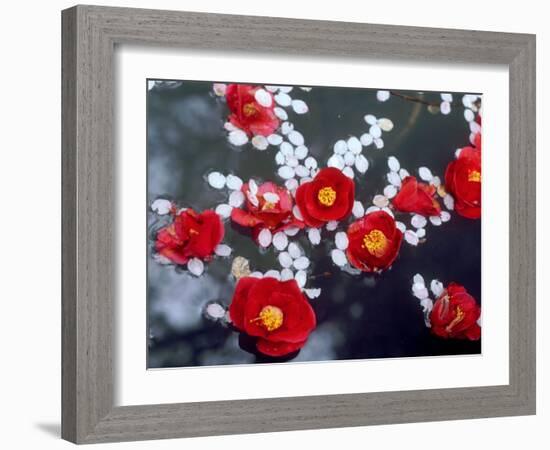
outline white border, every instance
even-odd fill
[[[508,384],[508,216],[509,209],[508,180],[508,73],[505,67],[445,65],[367,61],[279,58],[226,53],[222,54],[123,46],[115,51],[116,64],[117,196],[118,200],[116,249],[118,274],[115,327],[115,404],[120,405],[145,404],[368,392]],[[482,245],[483,355],[256,365],[208,367],[161,370],[145,370],[146,302],[146,257],[143,242],[146,223],[144,208],[146,201],[146,109],[145,80],[149,78],[204,80],[232,80],[276,84],[343,86],[483,93],[483,234]],[[450,159],[455,151],[451,146],[448,150]]]

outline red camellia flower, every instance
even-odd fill
[[[447,166],[445,174],[445,188],[454,197],[455,203],[455,209],[457,213],[464,217],[472,219],[479,219],[481,216],[481,134],[477,134],[475,138],[475,146],[462,148],[457,159],[453,161]]]
[[[418,182],[416,178],[412,176],[408,176],[403,179],[401,188],[399,192],[394,198],[392,202],[396,209],[402,212],[407,212],[419,214],[423,216],[439,216],[441,212],[441,208],[439,203],[434,197],[437,189],[433,186],[422,182]]]
[[[400,248],[403,237],[403,233],[397,228],[394,218],[384,211],[375,211],[352,223],[347,230],[347,235],[349,243],[346,251],[348,259],[353,266],[363,271],[368,272],[380,271],[388,268],[393,263],[397,256]]]
[[[187,209],[180,212],[175,218],[173,223],[162,229],[157,234],[155,245],[155,250],[161,255],[167,258],[173,262],[182,265],[187,263],[189,259],[195,257],[204,260],[208,260],[214,252],[214,250],[222,240],[224,235],[224,228],[220,217],[213,210],[207,210],[199,214],[191,209]]]
[[[354,204],[355,186],[354,182],[339,170],[335,168],[325,168],[320,170],[313,180],[300,185],[296,192],[296,202],[306,224],[311,227],[319,227],[328,221],[345,219],[351,212]]]
[[[245,209],[233,208],[231,215],[231,219],[236,223],[242,226],[253,228],[254,239],[262,229],[266,228],[270,229],[273,233],[280,231],[292,226],[303,228],[304,224],[296,219],[292,212],[293,203],[292,198],[287,189],[270,182],[263,183],[259,187],[253,184],[254,188],[251,189],[252,182],[243,184],[241,189],[245,196]]]
[[[481,330],[477,322],[481,314],[481,310],[472,296],[468,294],[464,287],[455,283],[450,283],[448,287],[436,301],[430,314],[431,329],[434,334],[443,338],[453,338],[475,340],[479,340],[481,336]]]
[[[232,124],[246,132],[249,135],[258,135],[267,136],[273,133],[279,127],[279,120],[274,112],[274,103],[273,98],[270,106],[263,106],[255,99],[255,92],[262,88],[257,86],[238,84],[228,84],[225,95],[228,106],[232,114],[229,116],[229,120]],[[267,95],[271,96],[271,94],[265,91]]]
[[[235,327],[244,333],[258,338],[256,344],[257,350],[263,354],[276,357],[283,356],[296,351],[304,346],[309,335],[316,326],[316,318],[313,309],[302,293],[295,280],[282,281],[269,277],[260,278],[244,277],[238,281],[232,301],[229,308],[229,315]]]

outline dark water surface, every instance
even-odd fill
[[[333,234],[324,230],[322,243],[316,247],[311,246],[305,235],[299,240],[313,264],[312,274],[332,273],[307,284],[322,288],[321,297],[310,301],[317,315],[318,325],[305,346],[292,361],[308,361],[465,354],[480,353],[481,341],[446,340],[433,336],[425,325],[419,301],[411,294],[412,276],[420,272],[428,282],[436,277],[446,285],[452,281],[462,284],[479,303],[481,299],[481,221],[464,219],[453,212],[451,220],[439,227],[427,225],[427,242],[415,248],[403,242],[399,256],[391,269],[378,276],[346,274],[332,263],[329,252],[334,247]],[[284,183],[276,174],[275,153],[279,150],[271,145],[266,151],[257,151],[249,143],[237,150],[227,142],[227,131],[222,127],[228,116],[227,106],[212,94],[212,82],[184,82],[178,87],[148,90],[147,126],[148,168],[148,204],[158,198],[174,199],[179,205],[202,210],[227,202],[227,191],[211,189],[204,176],[213,170],[236,174],[245,181],[250,177]],[[366,205],[386,187],[387,157],[393,154],[412,175],[421,166],[426,166],[443,179],[445,167],[454,157],[455,149],[468,145],[469,131],[462,106],[454,106],[450,115],[431,114],[425,105],[392,96],[388,102],[377,102],[375,89],[314,88],[310,93],[294,89],[289,95],[305,100],[310,112],[302,116],[289,112],[289,119],[304,136],[310,153],[324,167],[336,141],[367,132],[369,127],[363,120],[365,113],[391,119],[395,126],[391,132],[383,134],[385,146],[379,151],[372,145],[362,150],[371,165],[366,174],[356,179],[356,198]],[[197,278],[173,266],[162,266],[151,258],[154,231],[165,221],[149,211],[148,250],[148,368],[251,363],[273,361],[253,352],[254,344],[237,332],[204,318],[204,305],[215,299],[226,306],[230,303],[236,281],[230,275],[232,258],[217,258],[205,265],[205,273]],[[224,242],[233,248],[233,256],[242,256],[250,260],[253,270],[281,269],[273,247],[261,252],[250,236],[243,234],[227,221]],[[406,93],[435,103],[441,101],[438,93]],[[404,215],[398,219],[409,225],[410,217]],[[454,94],[455,103],[461,103],[462,94]]]

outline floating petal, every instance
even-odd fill
[[[260,231],[260,232],[258,236],[258,241],[260,245],[261,246],[265,248],[269,246],[271,244],[272,238],[272,234],[270,230],[266,228],[265,228]]]
[[[342,250],[338,249],[333,249],[331,252],[331,256],[332,260],[337,266],[341,267],[345,266],[348,262],[346,255]]]
[[[222,257],[226,257],[230,255],[232,251],[231,247],[225,244],[219,244],[215,249],[215,254]]]
[[[201,276],[204,271],[204,265],[203,261],[197,258],[192,258],[188,261],[187,265],[187,268],[190,273],[198,277]]]
[[[160,215],[164,215],[168,214],[171,210],[172,208],[172,204],[169,200],[163,199],[156,199],[151,205],[151,210],[153,210],[156,214]]]
[[[346,233],[344,232],[337,232],[335,235],[335,243],[337,248],[341,250],[346,250],[349,244],[349,241]]]

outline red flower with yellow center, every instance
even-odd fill
[[[481,173],[481,135],[477,134],[475,140],[475,146],[462,148],[458,157],[448,165],[445,174],[445,189],[454,197],[455,203],[455,209],[457,213],[464,217],[472,219],[477,219],[481,217],[481,182],[482,178]]]
[[[355,191],[355,185],[353,181],[336,168],[323,168],[316,176],[313,180],[300,185],[296,192],[296,202],[306,224],[311,227],[319,227],[328,222],[334,220],[341,220],[349,216],[353,208]]]
[[[455,283],[450,283],[448,287],[436,301],[430,314],[431,329],[433,334],[443,338],[451,338],[475,340],[479,340],[481,336],[481,330],[477,322],[481,314],[481,310],[472,296],[470,296],[464,287]]]
[[[347,230],[348,244],[346,252],[348,259],[353,266],[365,272],[376,272],[387,269],[393,263],[397,256],[400,248],[403,237],[402,232],[396,227],[395,220],[386,211],[377,211],[367,215],[351,224]]]
[[[229,315],[234,326],[240,331],[257,338],[256,347],[259,352],[265,355],[277,357],[287,355],[302,348],[316,325],[316,318],[313,309],[302,293],[295,280],[282,281],[269,277],[260,278],[244,277],[238,281],[232,301],[229,308]]]
[[[211,258],[215,249],[223,239],[224,233],[224,228],[220,217],[213,210],[207,210],[199,214],[191,209],[185,209],[175,216],[173,223],[158,231],[155,243],[155,249],[157,253],[177,264],[183,265],[187,263],[189,259],[195,257],[203,260],[207,260]]]
[[[255,93],[261,87],[257,86],[238,84],[228,84],[225,95],[228,106],[231,112],[229,120],[233,125],[246,132],[249,136],[254,135],[258,135],[267,136],[273,133],[279,126],[279,120],[274,112],[274,102],[272,101],[270,106],[263,106],[255,99]]]
[[[413,176],[408,176],[403,179],[401,188],[392,201],[393,206],[399,211],[419,214],[423,216],[439,216],[441,212],[441,206],[435,198],[436,189],[435,186],[420,182]]]
[[[257,187],[257,193],[251,191],[250,183],[244,183],[241,189],[245,196],[245,209],[233,208],[231,215],[231,220],[241,226],[253,228],[253,233],[255,237],[262,229],[266,228],[270,229],[273,233],[280,231],[292,226],[303,228],[304,224],[296,219],[292,213],[293,203],[292,198],[288,190],[271,182],[266,182]]]

